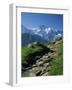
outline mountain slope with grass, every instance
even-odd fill
[[[28,33],[23,33],[22,36],[22,40],[21,38],[22,42],[22,47],[27,46],[29,44],[33,43],[34,42],[47,43],[47,41],[45,39],[38,35],[32,35]]]
[[[63,42],[62,38],[59,39],[46,45],[40,44],[39,42],[35,42],[31,44],[30,44],[27,46],[22,48],[21,53],[22,51],[22,57],[21,55],[22,61],[22,77],[27,76],[25,77],[32,76],[46,76],[51,75],[49,76],[54,75],[62,75],[63,73]]]
[[[50,69],[50,70],[49,74],[52,75],[63,75],[63,40],[61,39],[57,41],[53,44],[49,46],[51,47],[50,48],[54,51],[52,58],[53,56],[53,59],[51,63],[49,64],[51,64]]]

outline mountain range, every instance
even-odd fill
[[[58,38],[62,37],[63,35],[63,30],[56,30],[55,28],[55,30],[51,27],[50,27],[43,25],[40,26],[35,28],[30,28],[30,29],[26,27],[25,28],[22,24],[21,28],[22,32],[22,47],[27,45],[33,42],[47,43],[53,41]]]

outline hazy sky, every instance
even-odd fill
[[[43,14],[35,13],[28,13],[22,12],[21,15],[21,24],[26,27],[29,28],[35,28],[41,25],[45,25],[49,27],[51,27],[58,30],[63,30],[63,15],[59,14],[45,14],[41,13]]]

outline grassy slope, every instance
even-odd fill
[[[39,45],[32,45],[28,47],[29,46],[27,46],[23,48],[22,49],[22,64],[24,65],[28,65],[32,63],[30,62],[35,62],[34,59],[34,58],[38,53],[42,53],[46,48],[47,50],[47,47]]]
[[[55,41],[57,42],[53,44],[49,44],[48,47],[52,50],[54,51],[52,56],[50,56],[54,59],[49,63],[51,64],[49,74],[52,75],[62,75],[63,73],[63,41],[61,40],[57,41]],[[43,53],[45,49],[46,51],[47,47],[39,45],[30,45],[32,46],[27,47],[29,46],[22,48],[22,65],[24,66],[25,65],[29,65],[33,62],[35,62],[35,58],[34,60],[35,56],[37,56],[38,53]]]
[[[63,41],[61,40],[60,39],[59,43],[55,44],[56,45],[51,45],[51,49],[52,47],[54,51],[55,50],[52,62],[51,63],[50,71],[50,75],[62,75],[63,73]]]

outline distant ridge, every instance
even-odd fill
[[[55,39],[63,37],[63,31],[61,30],[55,30],[51,27],[50,27],[43,25],[38,26],[40,27],[29,29],[27,28],[22,25],[21,29],[22,27],[22,47],[28,45],[29,43],[36,42],[47,43],[55,40]]]

